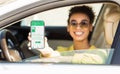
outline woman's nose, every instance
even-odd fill
[[[77,24],[76,29],[81,29],[81,27],[82,26],[78,25]]]

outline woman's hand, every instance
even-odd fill
[[[41,56],[44,57],[51,57],[60,56],[60,53],[56,51],[55,51],[50,47],[49,47],[46,36],[45,39],[45,48],[41,49],[35,49],[41,52]],[[29,49],[31,49],[31,44],[30,46],[31,42],[31,34],[29,32],[28,37],[29,42],[28,45]]]

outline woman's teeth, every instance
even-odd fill
[[[76,35],[82,35],[84,33],[82,32],[75,32]]]

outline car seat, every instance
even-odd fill
[[[113,42],[114,37],[116,32],[116,28],[117,29],[120,18],[120,8],[114,5],[110,5],[109,8],[108,6],[104,14],[104,25],[105,37],[108,47],[112,47],[111,46]]]

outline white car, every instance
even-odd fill
[[[91,69],[95,74],[98,71],[94,71],[94,69],[106,72],[110,67],[111,68],[110,72],[111,72],[113,68],[116,72],[120,72],[119,69],[118,71],[119,66],[114,66],[120,64],[120,58],[119,60],[120,54],[120,36],[119,38],[120,30],[120,1],[116,0],[95,0],[97,1],[91,0],[9,0],[1,1],[0,10],[0,63],[1,67],[0,70],[1,70],[5,71],[4,66],[10,70],[14,71],[15,70],[21,70],[25,71],[27,69],[36,71],[39,70],[39,73],[44,73],[48,72],[53,73],[57,72],[62,73],[69,73],[73,72],[78,73],[82,72],[83,73],[89,73]],[[69,57],[67,56],[71,56],[76,53],[83,53],[87,51],[71,51],[73,52],[66,51],[67,57],[43,58],[40,57],[40,52],[37,50],[33,49],[29,49],[28,44],[28,33],[30,32],[31,26],[31,21],[36,20],[42,20],[45,22],[45,26],[43,27],[45,32],[44,35],[48,38],[48,42],[49,46],[55,50],[56,50],[57,46],[63,46],[67,47],[71,45],[72,43],[72,39],[66,30],[68,14],[69,9],[74,6],[78,6],[79,5],[87,5],[93,8],[93,10],[95,14],[95,20],[93,24],[93,30],[90,34],[89,39],[90,44],[95,46],[101,50],[106,50],[108,56],[104,58],[104,65],[91,65],[94,63],[87,65],[80,63],[71,63],[71,59],[69,62]],[[105,17],[109,17],[110,18],[108,19],[113,19],[113,23],[111,24],[106,24],[104,20],[105,20]],[[93,51],[94,54],[95,53],[97,51]],[[86,71],[87,67],[89,70]],[[105,15],[110,14],[109,16]],[[109,68],[108,67],[107,65],[109,65]]]

